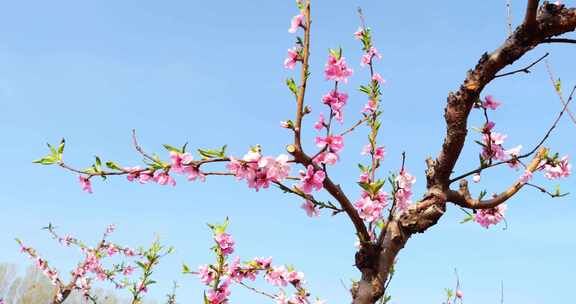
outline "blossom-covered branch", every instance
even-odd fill
[[[211,249],[216,256],[215,264],[202,265],[198,267],[198,271],[193,271],[184,263],[183,268],[183,273],[196,275],[209,289],[204,293],[203,300],[205,304],[227,304],[231,293],[230,288],[235,283],[255,293],[274,300],[278,304],[311,304],[310,293],[305,287],[304,274],[295,270],[293,267],[281,265],[277,266],[272,266],[272,258],[265,258],[257,257],[241,264],[239,256],[230,260],[230,255],[234,253],[235,242],[230,234],[226,233],[228,225],[228,219],[222,225],[209,225],[212,231],[215,244]],[[245,281],[255,281],[259,275],[263,275],[266,282],[278,289],[277,293],[266,292],[248,285]],[[288,296],[284,289],[287,285],[293,287],[295,291],[292,296]],[[313,304],[324,304],[322,300],[316,299]]]
[[[16,239],[22,251],[35,261],[36,266],[47,276],[55,287],[56,291],[51,303],[56,304],[63,303],[73,291],[79,291],[84,297],[96,303],[91,293],[93,281],[106,281],[121,289],[129,286],[134,296],[132,304],[140,303],[142,296],[147,290],[147,286],[154,283],[149,279],[152,267],[156,265],[159,258],[171,252],[171,248],[165,251],[156,240],[150,249],[137,251],[128,247],[121,246],[106,239],[116,230],[114,225],[108,226],[99,242],[93,248],[70,235],[60,236],[56,231],[54,226],[50,224],[45,228],[55,240],[64,246],[76,246],[85,257],[72,272],[68,283],[64,283],[63,279],[56,269],[49,266],[47,260],[41,258],[33,248],[25,245],[21,240]],[[111,258],[116,256],[124,260],[120,263],[113,263],[111,267],[106,268],[103,263],[103,258]],[[136,283],[131,283],[130,278],[138,267],[143,271],[143,279]],[[155,263],[148,263],[152,258]],[[140,257],[144,260],[139,261]]]

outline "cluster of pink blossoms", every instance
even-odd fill
[[[330,107],[332,112],[334,116],[338,121],[342,123],[344,118],[343,113],[343,107],[345,106],[348,99],[348,94],[339,92],[334,90],[327,94],[322,97],[322,102]]]
[[[197,167],[193,165],[193,156],[189,153],[182,153],[174,151],[170,151],[171,165],[169,171],[161,170],[157,170],[153,171],[149,169],[143,169],[139,167],[123,168],[128,173],[127,178],[130,182],[137,180],[143,184],[153,181],[160,185],[170,185],[175,186],[177,181],[168,173],[173,173],[186,175],[189,181],[194,181],[198,179],[205,182],[205,176]]]
[[[223,255],[228,255],[234,252],[234,246],[235,242],[234,241],[229,234],[225,233],[217,233],[214,238],[216,243],[217,243]]]
[[[348,82],[348,78],[352,76],[353,72],[347,65],[344,57],[340,55],[338,59],[331,51],[328,60],[328,62],[326,63],[324,72],[326,80],[332,80],[346,83]]]
[[[317,137],[315,139],[317,147],[324,149],[325,151],[321,152],[314,159],[315,162],[324,164],[333,165],[339,160],[338,152],[344,148],[343,136],[335,135],[331,135],[326,137]]]
[[[282,154],[275,159],[271,157],[263,157],[257,149],[252,149],[240,160],[233,157],[230,158],[230,162],[226,167],[235,175],[238,180],[246,179],[249,187],[253,188],[257,191],[261,188],[268,188],[271,182],[280,182],[288,176],[291,170],[289,163],[289,156]]]
[[[154,182],[160,185],[170,185],[175,186],[177,181],[169,174],[172,173],[185,175],[189,181],[194,181],[198,179],[201,181],[205,181],[205,176],[193,162],[193,156],[189,153],[170,151],[170,157],[171,161],[170,166],[166,166],[166,169],[142,168],[138,166],[134,167],[117,168],[127,174],[126,176],[128,181],[132,182],[137,181],[142,184],[145,184],[149,182]],[[92,193],[92,187],[90,178],[80,174],[79,181],[84,192]]]
[[[376,147],[374,151],[374,159],[377,160],[383,160],[385,155],[386,155],[385,147],[383,146],[378,146],[380,147]],[[364,146],[362,150],[361,155],[371,155],[372,153],[372,146],[369,144],[368,144]]]
[[[363,67],[371,64],[372,61],[374,57],[379,58],[377,59],[382,59],[382,56],[375,47],[372,47],[362,56],[361,61],[361,66]]]
[[[170,171],[178,174],[182,174],[187,175],[187,179],[190,181],[194,181],[199,178],[201,181],[205,181],[205,175],[196,167],[192,165],[193,160],[193,156],[189,153],[181,153],[172,151],[170,152],[171,164],[172,162]]]
[[[371,197],[371,195],[365,191],[363,191],[359,200],[354,204],[357,209],[360,217],[364,220],[368,222],[374,222],[382,218],[382,212],[387,205],[388,196],[387,192],[379,191],[378,194]]]
[[[412,190],[412,186],[417,180],[405,170],[401,170],[395,181],[398,187],[397,192],[396,190],[395,196],[397,207],[400,211],[404,211],[408,208],[411,203]]]
[[[571,165],[569,162],[569,156],[565,156],[559,160],[552,164],[546,163],[543,168],[545,172],[545,177],[549,179],[557,179],[567,177],[571,174]]]
[[[228,303],[230,294],[230,286],[234,283],[241,283],[245,280],[255,281],[258,275],[263,274],[265,281],[274,286],[280,288],[280,292],[274,297],[278,304],[305,304],[310,303],[308,299],[308,292],[304,289],[303,284],[305,284],[303,273],[284,266],[272,266],[272,257],[266,258],[257,257],[252,260],[242,264],[239,257],[234,258],[231,262],[227,262],[229,254],[233,252],[234,242],[230,236],[221,230],[215,229],[214,239],[219,249],[215,251],[218,255],[218,265],[200,265],[197,272],[192,272],[198,276],[203,284],[211,288],[206,294],[207,301],[211,304],[223,304]],[[289,285],[293,286],[297,292],[290,298],[286,296],[285,292],[282,288]],[[315,302],[319,304],[324,302]]]
[[[72,276],[70,285],[72,289],[79,290],[85,297],[89,297],[91,289],[91,284],[94,279],[102,281],[108,280],[114,284],[116,288],[123,288],[127,286],[127,280],[120,282],[116,280],[116,275],[120,274],[126,277],[131,275],[134,270],[133,266],[125,264],[115,265],[110,269],[105,269],[101,262],[104,257],[110,257],[118,254],[122,254],[126,257],[133,257],[138,256],[133,249],[126,247],[121,247],[115,244],[102,240],[97,247],[93,248],[82,245],[78,240],[69,235],[62,237],[58,236],[49,225],[49,230],[55,239],[61,244],[65,246],[77,245],[85,257],[71,273]],[[43,272],[58,289],[59,294],[57,296],[62,300],[62,289],[64,285],[55,269],[50,268],[47,261],[39,257],[33,249],[24,245],[19,239],[18,242],[22,252],[26,253],[35,260],[36,267]],[[111,225],[106,229],[105,237],[113,232],[115,226]]]
[[[297,62],[302,61],[302,57],[301,55],[302,49],[299,45],[288,50],[288,55],[284,62],[284,67],[290,69],[294,69]],[[299,14],[292,18],[290,27],[288,31],[290,33],[296,33],[299,28],[304,26],[304,20],[305,16],[303,14]]]
[[[474,221],[481,225],[482,227],[487,228],[491,225],[495,225],[504,219],[504,213],[507,208],[507,204],[501,204],[494,208],[478,210],[474,217]]]
[[[521,163],[516,159],[520,155],[521,145],[507,150],[504,149],[503,144],[507,137],[506,135],[499,133],[493,132],[495,123],[491,121],[487,121],[481,131],[482,135],[482,147],[483,147],[481,155],[482,159],[490,161],[494,160],[503,161],[508,161],[508,165],[512,168],[518,169]],[[496,110],[502,103],[495,100],[493,96],[487,95],[483,101],[476,104],[476,107],[482,108],[485,111],[489,109],[492,110]],[[475,183],[480,181],[480,176],[475,174],[474,179]]]
[[[58,272],[54,269],[50,268],[47,261],[38,256],[33,248],[25,246],[22,242],[19,242],[20,247],[21,251],[27,253],[31,258],[35,260],[35,264],[38,269],[55,285],[59,284],[60,280],[58,274]]]
[[[499,133],[493,132],[490,130],[488,130],[488,133],[484,133],[482,138],[483,148],[482,155],[483,159],[488,160],[490,159],[495,160],[506,160],[506,155],[504,149],[502,145],[507,137],[507,136]]]
[[[301,183],[297,186],[302,192],[306,194],[310,194],[314,190],[320,191],[323,187],[323,182],[326,176],[325,172],[321,170],[316,170],[313,165],[309,165],[306,171],[301,170],[300,173],[301,179]]]

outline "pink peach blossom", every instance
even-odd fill
[[[294,47],[295,48],[289,49],[288,50],[288,55],[284,62],[284,67],[288,69],[292,69],[293,70],[295,68],[296,64],[300,59],[299,57],[299,53],[298,49]]]
[[[548,164],[545,165],[544,170],[546,171],[545,176],[549,179],[557,179],[565,177],[568,177],[571,173],[571,165],[569,162],[569,156],[564,156],[562,159],[555,164],[554,165]]]
[[[219,233],[214,236],[214,239],[219,246],[223,255],[228,255],[234,252],[234,246],[235,242],[234,241],[230,235],[226,233]]]
[[[484,228],[489,228],[489,226],[497,224],[504,219],[504,213],[507,208],[507,204],[501,204],[494,208],[478,210],[475,216],[474,220]]]
[[[90,193],[93,193],[90,179],[84,176],[80,175],[79,178],[80,183],[83,191]]]
[[[305,210],[308,217],[315,217],[319,216],[319,211],[316,207],[311,201],[307,200],[306,201],[306,202],[301,205],[301,208]]]
[[[300,15],[297,15],[292,18],[290,27],[288,31],[290,33],[296,33],[296,32],[301,25],[303,25],[304,17],[306,17],[302,14],[298,14]]]
[[[327,94],[322,97],[322,102],[330,107],[333,112],[334,116],[339,122],[343,122],[343,113],[342,111],[344,106],[345,106],[348,99],[348,94],[339,92],[334,90]]]
[[[332,53],[329,56],[328,62],[326,63],[324,73],[327,80],[341,81],[347,83],[349,77],[353,75],[353,70],[347,67],[346,62],[344,57],[340,57],[338,60]]]
[[[487,109],[489,109],[496,110],[501,104],[501,102],[495,100],[492,95],[488,95],[485,97],[485,101],[482,104],[483,107]]]
[[[154,178],[153,176],[154,181],[160,185],[166,185],[171,184],[169,185],[175,186],[176,184],[175,180],[167,173],[163,171],[156,171],[154,174]]]
[[[337,135],[331,135],[333,136],[321,137],[316,137],[316,143],[317,147],[322,148],[326,147],[331,151],[336,153],[343,149],[344,145],[343,140],[343,136]]]
[[[376,112],[377,108],[378,105],[376,100],[372,99],[369,99],[368,103],[364,106],[363,113],[372,113]]]
[[[379,73],[374,73],[372,77],[372,80],[377,82],[383,84],[386,82],[383,78]]]
[[[359,40],[363,38],[364,31],[360,26],[356,32],[354,32],[354,35],[355,39],[359,39]]]
[[[278,267],[273,267],[265,276],[266,281],[273,285],[280,287],[286,286],[288,284],[287,277],[288,273],[285,267],[283,266],[276,266]]]
[[[375,47],[371,47],[367,53],[362,56],[361,61],[361,66],[365,67],[363,66],[369,65],[372,63],[372,59],[375,57],[381,60],[382,56]]]
[[[314,128],[317,130],[320,130],[324,128],[325,126],[324,114],[320,113],[318,121],[314,124]]]
[[[320,164],[333,165],[337,163],[339,159],[339,158],[338,154],[331,152],[323,152],[319,154],[312,160],[316,163]]]
[[[321,170],[315,170],[313,165],[308,165],[306,172],[300,170],[301,180],[301,184],[298,186],[300,190],[307,194],[311,193],[313,189],[318,190],[323,189],[323,182],[325,178],[325,172]]]

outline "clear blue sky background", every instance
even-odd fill
[[[299,207],[302,201],[273,189],[257,193],[229,178],[209,178],[205,185],[179,179],[177,188],[128,183],[124,178],[113,178],[104,183],[95,179],[93,196],[81,192],[76,176],[57,168],[34,165],[30,162],[46,153],[45,143],[68,139],[65,161],[79,167],[89,165],[94,154],[127,165],[136,165],[140,159],[130,145],[130,129],[137,128],[143,147],[163,154],[162,143],[177,145],[189,142],[191,147],[215,147],[228,143],[231,154],[242,156],[250,145],[261,144],[267,154],[279,154],[291,139],[290,133],[278,127],[278,121],[293,118],[294,103],[283,81],[292,74],[281,66],[294,37],[286,32],[291,18],[296,12],[293,1],[126,1],[4,1],[0,15],[0,168],[0,216],[0,261],[26,266],[30,261],[19,253],[13,237],[23,238],[63,271],[71,268],[78,253],[57,247],[40,228],[51,222],[87,241],[95,241],[107,223],[119,225],[114,240],[132,246],[149,243],[157,233],[165,244],[175,245],[177,252],[163,261],[155,276],[160,283],[150,293],[152,299],[161,299],[175,279],[184,287],[179,291],[181,303],[199,303],[202,287],[197,279],[179,275],[182,261],[194,266],[212,261],[208,249],[212,243],[206,223],[231,218],[230,230],[238,244],[236,252],[244,258],[272,255],[276,262],[292,264],[305,272],[312,292],[332,303],[349,303],[349,295],[344,285],[360,275],[353,266],[355,237],[349,220],[344,217],[309,219]],[[388,149],[384,172],[398,170],[401,151],[407,151],[407,168],[417,176],[416,197],[424,190],[424,159],[438,152],[444,132],[442,112],[448,91],[455,90],[482,53],[496,48],[506,36],[506,1],[322,1],[314,1],[312,73],[307,101],[318,114],[321,96],[332,86],[323,80],[322,71],[328,48],[342,46],[356,74],[344,89],[352,94],[346,111],[348,125],[357,119],[365,101],[356,88],[368,78],[359,65],[360,44],[351,37],[358,24],[356,6],[363,6],[376,43],[385,57],[376,67],[388,81],[384,91],[384,120],[380,139]],[[508,230],[501,226],[486,230],[475,224],[458,225],[463,214],[452,205],[439,224],[423,235],[414,236],[399,257],[398,272],[390,288],[394,304],[441,303],[444,288],[454,286],[453,268],[459,268],[467,303],[498,303],[500,282],[505,284],[506,303],[553,303],[572,298],[576,242],[574,238],[576,206],[574,196],[553,200],[528,188],[509,202]],[[530,74],[497,80],[484,90],[505,103],[493,116],[498,131],[509,134],[507,146],[534,146],[561,109],[542,63]],[[367,130],[361,129],[347,140],[342,162],[329,172],[352,198],[358,196],[356,167]],[[573,45],[538,47],[516,65],[527,64],[550,50],[550,62],[566,88],[576,83]],[[575,155],[574,141],[575,125],[564,119],[548,144],[559,152]],[[484,175],[482,185],[472,185],[475,193],[485,188],[492,192],[501,191],[520,174],[506,169]],[[478,148],[471,141],[479,136],[473,132],[456,171],[461,172],[476,165]],[[235,289],[232,300],[237,303],[269,303],[258,296]],[[521,20],[525,1],[513,1],[515,24]],[[565,190],[576,192],[574,178],[561,182]],[[470,125],[479,125],[482,117],[475,112]],[[313,133],[306,138],[310,150]],[[314,118],[305,120],[309,129]],[[544,185],[555,186],[540,178]]]

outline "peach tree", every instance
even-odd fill
[[[358,240],[354,264],[360,273],[360,279],[354,282],[350,291],[353,304],[363,304],[389,301],[387,292],[397,256],[413,235],[425,232],[442,218],[449,203],[465,211],[464,222],[474,222],[486,229],[504,220],[508,202],[522,189],[531,187],[553,198],[565,195],[559,189],[549,190],[537,180],[565,178],[570,175],[571,167],[568,157],[546,147],[547,140],[569,108],[576,85],[565,99],[560,81],[554,79],[553,83],[563,106],[557,117],[551,117],[551,126],[524,149],[520,146],[509,146],[507,137],[490,117],[503,104],[498,98],[484,92],[484,88],[496,79],[529,72],[532,67],[542,61],[546,55],[526,67],[505,73],[501,71],[543,43],[575,43],[572,39],[557,37],[576,30],[576,8],[570,8],[560,2],[529,0],[523,21],[495,51],[481,55],[475,67],[469,70],[457,90],[448,94],[444,109],[445,135],[438,154],[425,160],[427,169],[419,179],[407,166],[405,152],[398,156],[398,162],[388,160],[385,147],[380,136],[382,116],[386,114],[386,99],[382,97],[385,81],[378,70],[378,62],[383,58],[360,9],[360,26],[352,35],[364,53],[359,60],[362,70],[353,72],[342,48],[329,49],[322,77],[332,86],[318,102],[305,98],[309,82],[313,78],[309,63],[313,29],[311,0],[296,1],[297,13],[291,20],[288,32],[296,35],[294,45],[289,49],[284,64],[286,69],[299,71],[295,76],[286,80],[287,94],[293,95],[295,106],[291,118],[281,121],[280,126],[292,134],[292,140],[286,143],[284,155],[267,155],[265,146],[251,146],[244,156],[229,155],[225,145],[219,148],[198,148],[192,153],[187,145],[164,145],[166,157],[144,150],[133,130],[132,142],[143,161],[140,165],[103,161],[98,157],[86,168],[75,167],[64,160],[64,139],[56,146],[49,145],[50,153],[35,163],[58,166],[76,175],[83,190],[92,194],[94,178],[106,179],[123,176],[132,182],[141,184],[176,185],[178,175],[189,181],[210,182],[214,176],[227,176],[257,191],[274,188],[299,198],[306,215],[316,218],[321,212],[347,217]],[[199,276],[208,289],[202,298],[206,304],[229,303],[230,285],[239,284],[278,303],[322,303],[305,288],[303,273],[289,267],[273,265],[269,258],[256,258],[245,262],[228,258],[234,250],[234,242],[226,230],[227,222],[221,225],[213,225],[215,262],[195,270],[185,265],[183,272]],[[80,283],[87,273],[121,286],[130,286],[136,304],[147,287],[146,269],[165,251],[157,244],[150,249],[127,255],[144,257],[144,262],[138,262],[143,271],[143,278],[139,283],[115,282],[115,274],[129,275],[133,271],[125,264],[119,264],[106,271],[93,261],[120,252],[126,255],[126,249],[103,240],[95,247],[86,247],[87,259],[72,273],[76,281],[65,285],[32,249],[22,244],[22,249],[34,258],[61,291],[54,299],[54,303],[61,303],[72,289],[80,289],[89,298],[89,282]],[[329,172],[341,166],[340,155],[347,138],[362,130],[367,132],[365,145],[361,152],[366,160],[359,164],[348,164],[359,168],[358,177],[350,181],[335,181]],[[483,173],[497,167],[509,167],[516,180],[493,195],[485,191],[472,193],[467,179],[479,184]],[[354,119],[346,119],[349,106],[348,79],[353,76],[366,78],[365,83],[358,88],[365,96],[362,107],[352,109]],[[466,141],[477,143],[477,166],[464,172],[455,172],[456,163],[464,156],[462,152]],[[258,290],[245,283],[260,275],[279,290],[274,294]],[[344,182],[357,184],[361,193],[359,197],[350,197],[339,184]],[[314,134],[316,150],[304,150],[303,132]],[[472,129],[468,124],[471,116],[482,117],[483,125]],[[448,294],[448,302],[462,300],[462,291],[458,289]],[[59,237],[50,229],[56,238],[65,243],[82,246],[79,241]],[[413,188],[420,185],[424,194],[414,198]],[[318,196],[325,191],[331,199],[325,200]],[[285,287],[293,287],[293,295],[288,295]],[[311,124],[304,124],[306,118],[311,118]],[[385,166],[391,171],[383,173]]]

